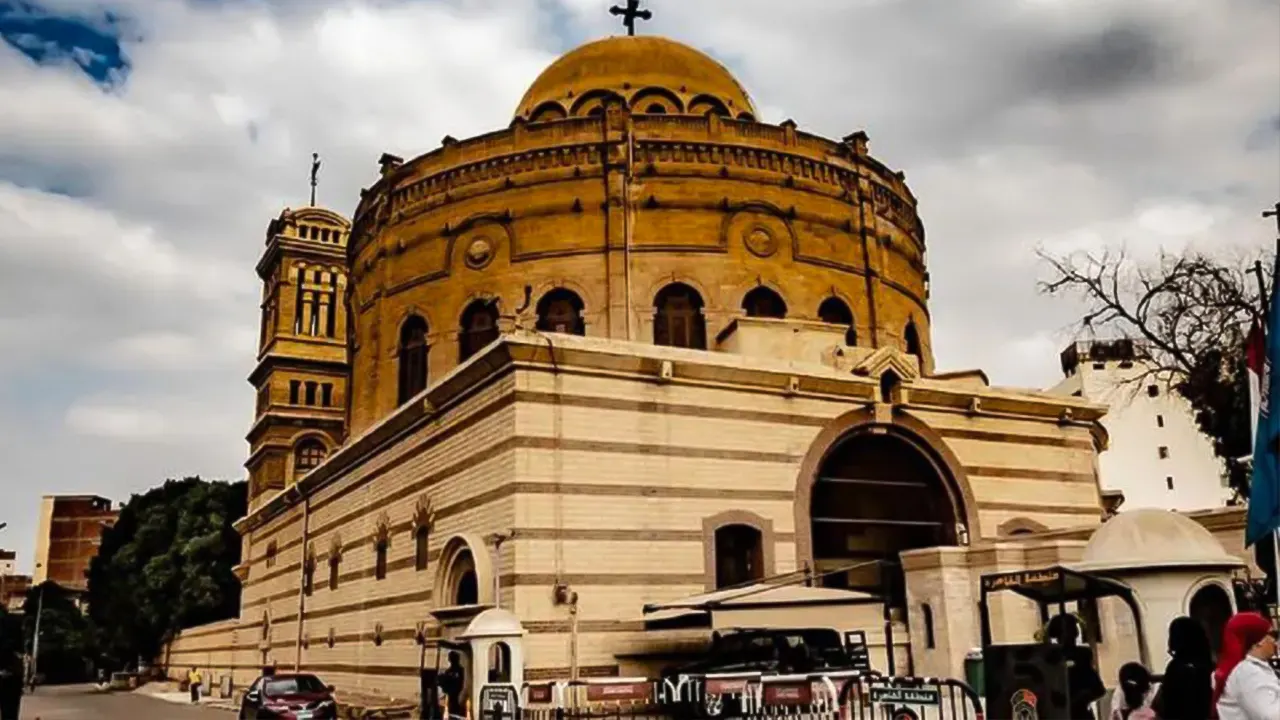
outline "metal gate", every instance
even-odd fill
[[[484,689],[481,713],[483,720],[713,720],[783,718],[810,720],[984,720],[981,699],[966,683],[950,678],[896,677],[871,672],[849,671],[810,675],[729,674],[673,677],[656,680],[642,678],[526,683],[519,693]]]

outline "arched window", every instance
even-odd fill
[[[924,623],[925,643],[926,649],[934,649],[936,645],[934,621],[934,617],[932,608],[928,603],[924,603],[921,607]]]
[[[414,397],[427,387],[427,376],[428,346],[427,342],[428,328],[426,321],[420,317],[415,315],[408,318],[402,326],[400,334],[399,355],[399,377],[398,404],[403,404]]]
[[[1227,621],[1233,613],[1230,597],[1222,587],[1216,584],[1208,584],[1197,590],[1190,600],[1188,614],[1202,626],[1209,641],[1211,651],[1215,660],[1221,648],[1223,637],[1223,630]]]
[[[375,544],[375,580],[382,580],[386,578],[387,573],[388,541],[384,538],[379,538]]]
[[[836,297],[830,297],[823,301],[818,310],[819,319],[824,323],[841,326],[847,328],[845,336],[845,345],[852,346],[857,344],[857,338],[853,315],[847,304],[842,300]]]
[[[314,588],[314,579],[316,567],[316,560],[314,554],[308,554],[307,558],[304,564],[303,575],[303,587],[304,595],[309,597],[313,594]]]
[[[340,555],[336,554],[330,554],[329,561],[329,577],[328,582],[329,590],[333,591],[338,589],[339,583],[339,575],[341,559]]]
[[[476,300],[469,304],[462,314],[459,341],[459,361],[463,363],[499,336],[496,300]]]
[[[763,541],[761,531],[752,526],[740,524],[730,524],[716,529],[714,537],[716,564],[716,589],[744,585],[764,578]]]
[[[905,348],[907,353],[918,357],[922,357],[921,343],[918,331],[915,325],[914,321],[910,321],[907,326],[904,333]]]
[[[539,302],[537,308],[537,329],[541,331],[578,335],[585,335],[585,326],[582,315],[584,305],[578,294],[563,288],[556,288],[546,293]]]
[[[703,301],[699,293],[690,286],[680,283],[673,283],[663,288],[655,298],[654,341],[656,345],[706,350],[706,336],[705,319],[702,312]]]
[[[885,370],[880,377],[880,401],[885,404],[892,404],[894,399],[893,397],[896,390],[901,381],[898,375],[892,370]]]
[[[300,442],[295,449],[295,476],[300,477],[321,464],[327,455],[327,451],[323,443],[314,438],[309,438]]]
[[[511,651],[509,646],[502,642],[497,642],[490,647],[489,658],[489,683],[509,683],[511,675]]]
[[[428,556],[429,530],[427,526],[423,525],[416,528],[414,535],[415,547],[415,570],[420,571],[426,570],[428,565]]]
[[[646,108],[645,112],[648,114],[666,114],[667,110],[662,104],[658,103],[652,103]]]
[[[748,317],[785,318],[787,311],[787,307],[785,302],[778,293],[767,287],[761,286],[753,289],[745,295],[742,304],[743,311]]]

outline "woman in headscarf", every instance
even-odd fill
[[[1213,674],[1214,666],[1207,636],[1199,623],[1186,616],[1175,618],[1170,625],[1168,639],[1168,653],[1172,658],[1166,666],[1160,688],[1152,706],[1160,720],[1203,720],[1213,717]]]
[[[1215,700],[1220,720],[1280,720],[1280,680],[1267,661],[1275,655],[1277,647],[1274,631],[1269,620],[1257,613],[1248,612],[1235,614],[1226,624],[1218,666],[1214,674],[1215,688]]]

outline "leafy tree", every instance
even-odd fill
[[[92,667],[97,654],[93,629],[77,603],[75,595],[55,583],[47,582],[29,590],[24,602],[22,619],[24,644],[27,649],[32,648],[39,617],[39,643],[36,671],[47,685],[80,682],[90,679]]]
[[[9,612],[6,608],[0,607],[0,670],[9,657],[16,655],[21,656],[25,649],[22,615]]]
[[[157,658],[165,643],[181,629],[236,616],[239,610],[240,585],[232,570],[240,561],[241,539],[231,524],[247,510],[247,488],[245,483],[208,482],[194,477],[170,481],[141,495],[134,495],[122,509],[116,524],[104,533],[99,553],[89,569],[89,607],[109,666],[122,668]]]
[[[1154,376],[1190,402],[1201,430],[1212,440],[1216,454],[1223,460],[1230,486],[1242,497],[1248,497],[1249,465],[1239,461],[1252,450],[1250,404],[1244,354],[1245,336],[1252,322],[1265,323],[1261,306],[1264,295],[1254,273],[1255,262],[1270,269],[1275,257],[1268,253],[1224,259],[1194,252],[1182,255],[1162,253],[1156,262],[1142,265],[1121,252],[1084,253],[1059,258],[1042,252],[1054,275],[1040,285],[1043,292],[1053,295],[1076,295],[1089,308],[1078,329],[1087,336],[1097,333],[1142,341],[1152,352],[1153,367],[1133,380],[1136,389]]]

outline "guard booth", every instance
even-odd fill
[[[1070,665],[1088,662],[1093,669],[1098,667],[1097,647],[1090,633],[1087,646],[1081,646],[1047,631],[1055,617],[1062,617],[1061,626],[1073,625],[1078,633],[1080,629],[1070,610],[1081,611],[1080,603],[1094,603],[1103,598],[1119,598],[1129,607],[1137,633],[1140,662],[1149,667],[1142,613],[1133,591],[1119,581],[1059,566],[1040,569],[982,575],[980,593],[980,615],[987,718],[991,720],[1020,720],[1025,717],[1043,720],[1072,720],[1070,698],[1082,688],[1072,686]],[[990,594],[1010,591],[1036,603],[1044,635],[1040,641],[1017,643],[994,643],[992,636]]]

